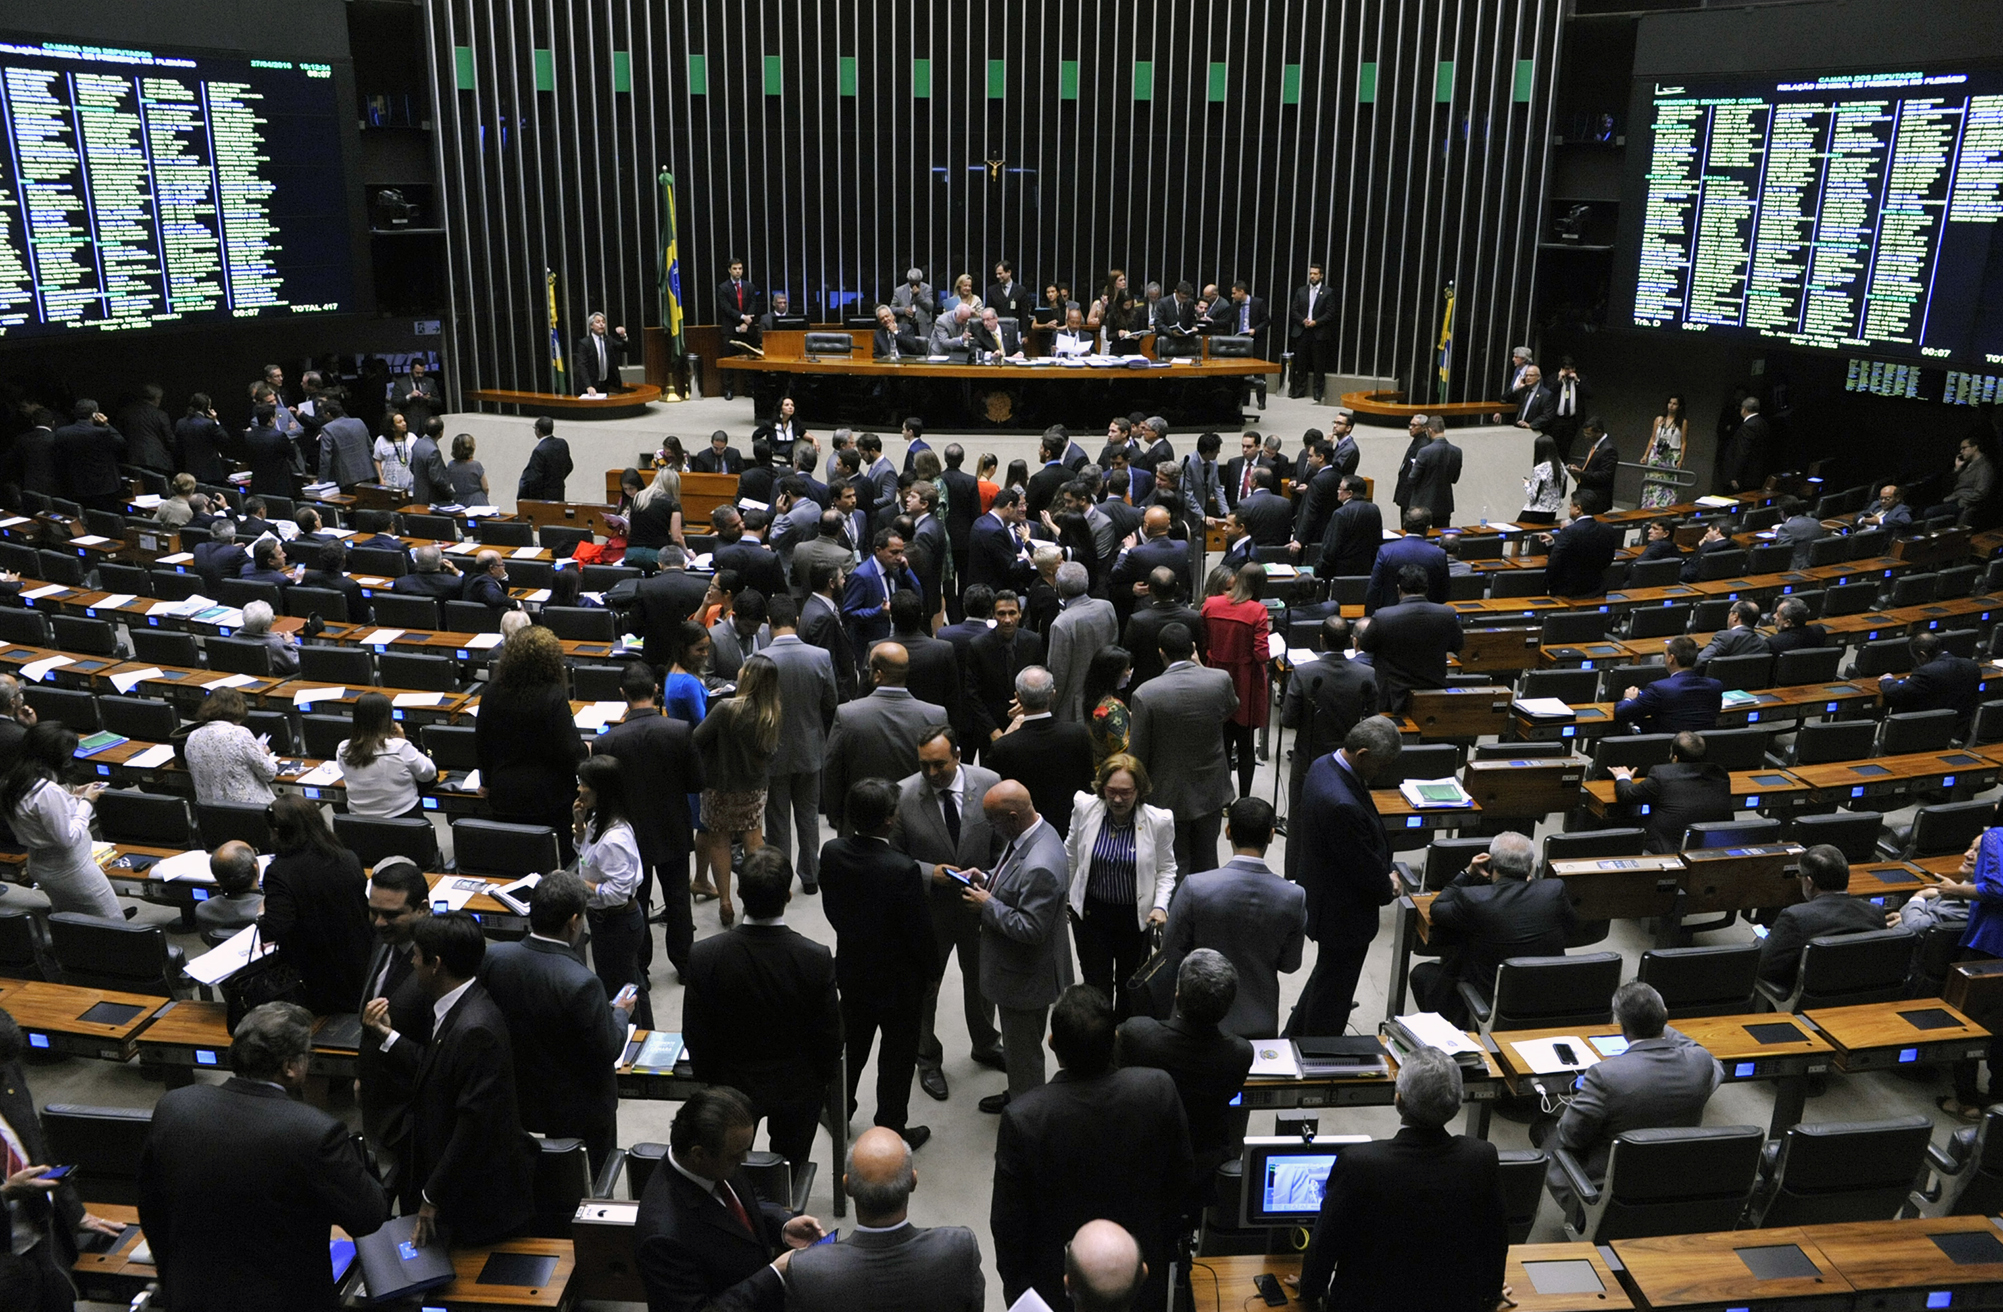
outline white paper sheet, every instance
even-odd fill
[[[1512,703],[1513,707],[1531,715],[1562,717],[1570,716],[1575,713],[1570,705],[1561,699],[1553,698],[1517,698]]]
[[[1318,653],[1306,648],[1289,648],[1286,652],[1286,656],[1289,663],[1294,669],[1298,670],[1318,659]]]
[[[133,688],[147,679],[159,676],[165,672],[158,667],[148,667],[140,670],[119,673],[111,676],[111,681],[119,695],[129,695]]]
[[[152,769],[161,767],[171,762],[174,756],[174,747],[170,744],[156,744],[129,758],[125,763],[126,769]]]
[[[75,663],[73,658],[59,655],[41,659],[24,666],[19,671],[19,677],[23,680],[35,682],[44,681],[55,669]]]
[[[219,688],[228,687],[241,687],[257,682],[257,677],[245,674],[231,674],[207,682],[202,685],[205,690],[212,691]]]
[[[94,603],[94,608],[116,610],[133,602],[136,598],[136,594],[111,594]]]
[[[1466,1052],[1479,1053],[1480,1047],[1437,1012],[1424,1012],[1401,1015],[1396,1018],[1405,1031],[1423,1045],[1441,1050],[1451,1056]]]
[[[254,941],[259,958],[276,949],[276,944],[258,934],[255,925],[247,927],[218,947],[189,962],[185,968],[187,974],[202,983],[215,986],[250,963]]]
[[[1300,1074],[1298,1055],[1291,1040],[1283,1038],[1253,1040],[1254,1060],[1249,1075],[1268,1077],[1297,1078]]]
[[[305,708],[324,700],[338,700],[344,698],[348,691],[345,686],[321,688],[300,689],[293,694],[294,707]]]
[[[472,635],[466,646],[472,650],[486,650],[500,645],[504,639],[500,633],[481,633]]]
[[[546,603],[551,599],[552,591],[548,589],[531,590],[526,599],[527,601],[540,604]]]
[[[624,716],[627,708],[623,701],[595,701],[576,712],[575,721],[579,728],[595,731]]]
[[[531,560],[538,559],[542,549],[535,546],[516,547],[510,554],[512,559],[525,560]]]
[[[31,600],[63,594],[70,590],[65,586],[57,584],[49,584],[22,593],[22,598]]]
[[[442,878],[431,888],[431,898],[435,902],[442,899],[448,903],[449,910],[462,910],[474,896],[487,892],[489,887],[487,881],[469,877]]]
[[[343,777],[342,771],[337,761],[326,761],[298,777],[296,782],[301,786],[327,787],[340,782]]]
[[[181,852],[163,859],[153,865],[146,873],[149,877],[165,881],[180,881],[214,883],[209,864],[209,855],[206,851],[194,850]]]
[[[93,534],[87,534],[70,539],[70,545],[77,546],[96,546],[105,544],[113,540],[105,536]]]
[[[404,634],[406,630],[399,628],[379,628],[370,632],[359,639],[360,645],[367,646],[385,645],[393,642]]]
[[[409,692],[397,694],[393,699],[393,707],[400,708],[433,707],[440,705],[446,694],[439,692]]]
[[[163,564],[177,564],[192,563],[194,558],[191,552],[180,552],[158,557],[156,563]]]
[[[1580,1036],[1558,1036],[1553,1038],[1517,1041],[1510,1045],[1533,1073],[1539,1075],[1582,1070],[1597,1063],[1601,1058]],[[1557,1044],[1568,1045],[1575,1060],[1567,1062],[1556,1051]]]

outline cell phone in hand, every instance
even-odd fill
[[[616,1007],[623,1007],[632,1004],[637,998],[637,986],[631,982],[621,988],[612,1000],[612,1005]]]
[[[1277,1277],[1270,1273],[1261,1273],[1255,1277],[1255,1288],[1268,1306],[1280,1307],[1288,1305],[1289,1298]]]
[[[56,1182],[65,1180],[77,1168],[72,1164],[49,1167],[44,1170],[40,1178],[45,1181]]]
[[[838,1240],[840,1233],[840,1228],[839,1227],[827,1232],[819,1239],[814,1242],[814,1246],[833,1243]]]
[[[967,887],[977,887],[974,875],[979,872],[965,872],[948,869],[945,873],[951,879]]]

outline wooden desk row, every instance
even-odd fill
[[[1518,1312],[1617,1312],[1622,1309],[1830,1309],[1842,1312],[1888,1309],[1995,1307],[2003,1302],[2003,1225],[1983,1215],[1817,1225],[1620,1240],[1608,1244],[1560,1243],[1510,1245],[1503,1274]],[[1298,1253],[1279,1255],[1197,1256],[1192,1263],[1192,1288],[1199,1307],[1208,1292],[1219,1307],[1255,1306],[1257,1275],[1298,1276],[1303,1260]],[[1807,1264],[1800,1274],[1756,1274],[1753,1264],[1775,1255]]]

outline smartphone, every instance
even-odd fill
[[[1752,931],[1757,939],[1765,939],[1770,932],[1769,927],[1757,924],[1752,927]]]
[[[450,912],[452,908],[449,899],[441,899],[432,900],[432,910],[434,914],[442,915]]]
[[[971,887],[976,886],[973,877],[969,874],[948,869],[945,874],[950,878],[964,886]]]
[[[74,1165],[60,1165],[48,1168],[43,1172],[42,1179],[53,1182],[65,1180],[76,1169]]]
[[[833,1243],[838,1240],[840,1233],[840,1228],[839,1227],[827,1232],[819,1239],[815,1241],[814,1246]]]
[[[612,1005],[619,1006],[633,1002],[637,997],[637,985],[629,983],[622,987],[612,1000]]]
[[[1576,1051],[1570,1044],[1562,1042],[1555,1042],[1553,1050],[1557,1057],[1568,1066],[1575,1066],[1579,1064]]]
[[[1255,1277],[1255,1287],[1268,1306],[1280,1307],[1288,1305],[1289,1298],[1277,1277],[1270,1273],[1262,1273]]]

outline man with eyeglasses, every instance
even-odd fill
[[[366,1015],[372,1007],[385,1011],[398,1040],[422,1044],[430,1038],[433,1004],[413,972],[412,934],[417,923],[431,914],[428,882],[413,860],[392,855],[374,868],[367,896],[368,912],[378,945],[371,958],[358,1011]],[[406,1109],[412,1093],[410,1071],[385,1057],[383,1036],[364,1024],[358,1048],[357,1097],[363,1113],[364,1134],[381,1159],[387,1154],[387,1135]]]

